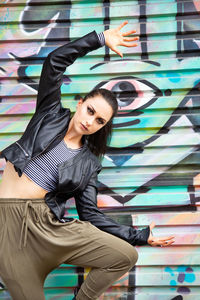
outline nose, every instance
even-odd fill
[[[87,126],[91,126],[93,124],[94,118],[90,117],[92,118],[88,118],[86,122]]]

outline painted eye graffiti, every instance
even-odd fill
[[[122,77],[113,79],[107,82],[101,83],[101,87],[112,91],[116,95],[118,102],[118,114],[127,114],[127,110],[132,111],[139,109],[143,109],[151,105],[158,97],[162,96],[162,92],[153,84],[145,80],[132,77]],[[100,86],[97,87],[100,88]]]

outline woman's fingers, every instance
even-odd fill
[[[132,44],[128,43],[122,43],[119,45],[127,47],[135,47],[139,44],[136,43]]]
[[[150,226],[149,224],[150,230],[151,232],[152,230],[155,226],[155,222],[153,222],[155,221],[151,222]]]
[[[150,240],[150,245],[153,246],[159,246],[164,247],[169,246],[175,242],[173,238],[172,240],[172,237],[166,239],[162,239],[154,237],[153,237],[151,241]]]
[[[119,55],[123,58],[123,55],[117,48],[113,47],[115,48],[112,48],[110,49]]]
[[[130,35],[136,33],[136,30],[132,30],[122,33],[122,36],[125,36]]]
[[[172,241],[167,241],[162,243],[161,246],[164,247],[169,246],[175,242],[174,240],[170,240]]]
[[[155,241],[157,242],[153,242],[149,245],[154,246],[158,246],[165,247],[170,246],[173,242],[174,244],[174,241],[166,242],[161,242]]]
[[[160,241],[164,241],[173,239],[175,237],[173,236],[167,236],[169,237],[165,237],[159,238]]]
[[[118,30],[122,30],[120,29],[123,28],[128,22],[129,21],[125,21],[118,26]]]
[[[123,42],[120,44],[121,46],[130,47],[134,47],[138,45],[137,43],[129,43],[132,41],[136,41],[140,38],[137,37],[133,37],[135,38],[123,38]]]
[[[160,237],[156,237],[151,234],[152,229],[155,227],[155,223],[154,221],[149,225],[150,229],[150,235],[148,241],[148,243],[152,246],[159,246],[164,247],[169,246],[175,242],[174,240],[174,236]]]
[[[139,37],[131,37],[133,38],[130,37],[128,38],[123,38],[123,41],[127,41],[126,42],[139,40]]]
[[[104,31],[105,40],[106,46],[107,46],[113,51],[117,54],[121,56],[123,59],[123,55],[117,48],[117,46],[131,47],[135,47],[139,45],[136,43],[129,43],[135,41],[136,41],[140,38],[136,37],[124,37],[131,34],[132,34],[136,32],[136,30],[131,30],[124,33],[120,32],[120,31],[128,22],[127,20],[123,22],[116,28],[110,29]]]

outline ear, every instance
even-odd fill
[[[81,103],[82,105],[83,101],[83,98],[81,97],[78,102],[79,103]]]
[[[83,102],[83,98],[80,98],[76,106],[77,109],[79,105],[80,106],[81,106]]]

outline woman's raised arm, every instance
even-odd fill
[[[36,112],[41,111],[51,111],[52,108],[54,108],[54,112],[58,112],[61,107],[61,93],[60,88],[63,82],[63,74],[68,66],[72,64],[77,58],[85,55],[89,52],[98,49],[101,45],[97,33],[94,31],[74,41],[64,45],[56,49],[49,54],[45,60],[43,66],[41,74],[38,92],[37,99],[36,108]]]
[[[63,80],[63,74],[68,66],[72,64],[77,58],[85,55],[89,52],[97,49],[102,46],[102,45],[95,30],[79,39],[64,45],[56,49],[49,54],[45,60],[42,70],[40,80],[37,98],[36,112],[46,110],[50,111],[53,107],[57,112],[61,107],[61,93],[60,88],[62,84]],[[118,54],[123,57],[122,53],[117,49],[117,46],[133,47],[138,45],[135,43],[131,43],[129,42],[138,40],[138,37],[125,37],[136,32],[137,31],[133,30],[123,33],[120,30],[129,22],[125,20],[122,24],[115,28],[104,31],[105,43],[109,48]]]

